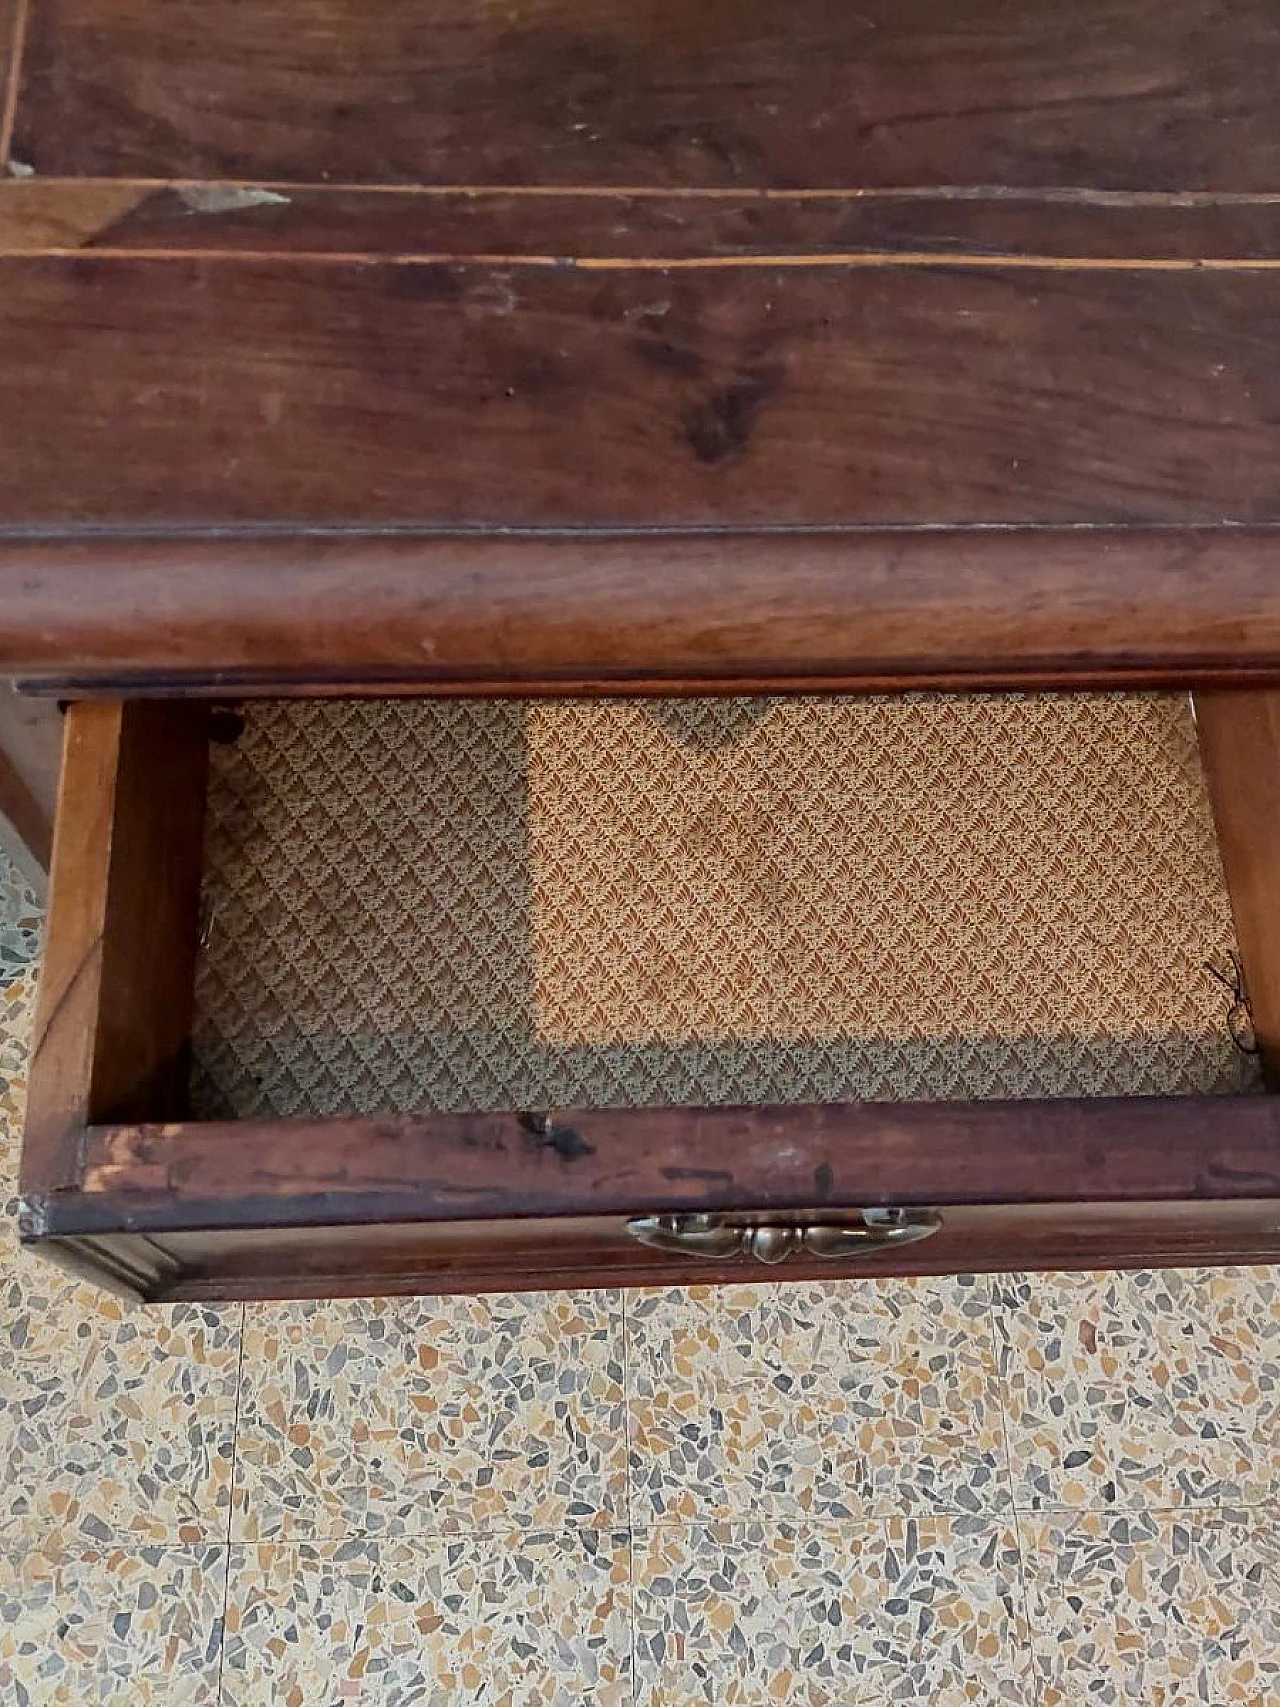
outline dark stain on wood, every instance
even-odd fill
[[[88,1198],[129,1196],[134,1230],[203,1226],[357,1224],[379,1219],[450,1220],[465,1201],[472,1216],[633,1214],[664,1210],[811,1209],[817,1169],[830,1168],[829,1203],[849,1206],[1149,1202],[1280,1199],[1280,1105],[1267,1096],[1058,1100],[1049,1102],[778,1105],[766,1107],[578,1109],[520,1119],[525,1141],[495,1157],[483,1134],[510,1132],[514,1117],[504,1113],[366,1119],[281,1119],[91,1127],[83,1139],[83,1189]],[[547,1170],[547,1149],[570,1166]]]
[[[576,1128],[558,1121],[554,1116],[541,1114],[524,1114],[519,1117],[519,1124],[524,1134],[526,1148],[536,1151],[552,1151],[562,1162],[573,1163],[594,1155],[594,1146],[585,1140]]]
[[[633,347],[640,360],[648,365],[690,380],[697,380],[704,371],[705,364],[700,354],[689,343],[668,336],[653,335],[636,337]]]
[[[699,461],[713,466],[747,452],[760,412],[778,385],[780,369],[770,368],[749,372],[713,392],[701,402],[690,407],[683,417],[683,433]]]
[[[235,265],[189,258],[161,263],[82,257],[0,261],[0,419],[23,422],[0,461],[0,513],[10,525],[426,524],[437,527],[704,527],[1280,521],[1280,274],[834,268],[669,273],[527,270],[512,284],[506,268],[424,269],[426,300],[405,285],[418,269],[353,263],[307,269],[270,259]],[[671,338],[695,351],[704,368],[698,380],[635,359],[635,314],[669,300]],[[531,363],[554,354],[556,387],[520,389]]]

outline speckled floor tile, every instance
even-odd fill
[[[757,1517],[796,1521],[931,1511],[998,1512],[1008,1508],[1009,1494],[985,1278],[961,1277],[883,1282],[859,1281],[638,1292],[628,1296],[632,1515],[637,1525],[656,1518],[711,1520]]]
[[[806,1707],[848,1707],[869,1702],[956,1707],[1026,1706],[1030,1698],[1016,1541],[1012,1529],[996,1519],[960,1517],[796,1526],[748,1522],[690,1526],[663,1524],[638,1534],[634,1543],[637,1707],[751,1707],[764,1702],[802,1703]]]
[[[1130,1508],[1161,1509],[1201,1505],[1255,1505],[1280,1493],[1280,1274],[1274,1269],[1249,1269],[1007,1277],[997,1284],[996,1326],[1007,1413],[1015,1501],[1022,1510]]]
[[[230,1504],[240,1309],[189,1305],[135,1309],[86,1285],[70,1283],[37,1258],[28,1258],[0,1287],[0,1461],[8,1464],[0,1505],[0,1545],[45,1544],[54,1535],[83,1546],[100,1547],[116,1543],[225,1541]]]
[[[0,992],[8,984],[33,971],[40,950],[42,915],[40,907],[30,886],[0,848]]]
[[[43,921],[33,894],[0,849],[0,1201],[7,1201],[16,1188],[20,1133],[25,1103],[26,1061],[34,1015],[39,955]]]
[[[325,1544],[261,1543],[232,1549],[223,1707],[325,1707],[350,1700],[386,1707],[489,1707],[630,1707],[629,1557],[626,1534],[587,1529],[556,1535],[528,1532],[417,1541],[360,1539]]]
[[[216,1707],[227,1569],[225,1546],[63,1551],[44,1549],[0,1556],[0,1699],[14,1707]]]
[[[133,1308],[89,1285],[73,1282],[45,1260],[19,1250],[11,1213],[0,1227],[0,1462],[8,1465],[0,1493],[0,1544],[14,1549],[54,1543],[98,1549],[115,1544],[225,1542],[229,1512],[241,1308],[190,1306]],[[15,1168],[25,1093],[26,1056],[34,993],[34,967],[28,966],[0,997],[0,1022],[19,1021],[0,1044],[0,1133],[7,1168]]]
[[[29,1031],[34,1016],[35,976],[29,972],[5,985],[0,983],[0,1195],[6,1206],[6,1231],[11,1227],[15,1206],[11,1200],[17,1188],[21,1135],[26,1096],[26,1068]]]
[[[244,1540],[324,1538],[357,1533],[412,1535],[471,1528],[609,1525],[625,1520],[625,1419],[620,1294],[604,1292],[423,1300],[366,1300],[250,1307],[247,1320],[239,1440],[235,1536]]]
[[[1021,1527],[1036,1667],[1040,1680],[1040,1707],[1114,1706],[1169,1707],[1206,1703],[1214,1707],[1274,1707],[1280,1700],[1280,1520],[1275,1513],[1188,1512],[1179,1514],[1088,1513],[1022,1520]]]

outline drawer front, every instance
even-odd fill
[[[941,1210],[939,1231],[915,1244],[823,1260],[802,1253],[770,1266],[748,1257],[713,1259],[646,1248],[628,1233],[628,1218],[606,1217],[470,1223],[172,1234],[163,1240],[176,1266],[154,1282],[156,1296],[192,1299],[518,1291],[571,1288],[718,1284],[1031,1269],[1081,1269],[1270,1262],[1280,1259],[1280,1201],[1221,1204],[958,1206]],[[752,1219],[770,1226],[786,1218],[767,1214]]]

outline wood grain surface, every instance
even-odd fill
[[[827,267],[590,271],[514,265],[143,261],[19,258],[0,263],[0,421],[12,424],[0,467],[0,513],[9,525],[367,522],[489,527],[705,527],[1270,521],[1280,519],[1280,276],[1258,273]]]
[[[1195,707],[1199,743],[1235,925],[1238,948],[1257,1046],[1269,1090],[1280,1090],[1280,693],[1221,692],[1196,694]]]
[[[440,1115],[398,1119],[256,1120],[95,1127],[85,1136],[82,1186],[89,1206],[99,1196],[115,1213],[128,1204],[130,1230],[172,1230],[183,1226],[314,1225],[732,1209],[820,1210],[824,1205],[1159,1201],[1280,1198],[1280,1105],[1273,1098],[1217,1096],[960,1103],[880,1103],[687,1108],[558,1110],[546,1117],[510,1114]]]
[[[101,703],[73,707],[68,714],[51,886],[30,1070],[21,1190],[27,1195],[69,1188],[82,1162],[78,1129],[91,1118],[142,1118],[180,1105],[185,1095],[197,936],[207,743],[205,708]]]
[[[0,181],[5,176],[16,109],[20,65],[26,17],[26,0],[0,0]]]
[[[70,540],[10,539],[0,550],[5,619],[0,626],[0,668],[42,675],[45,691],[100,691],[109,682],[136,694],[366,691],[659,692],[895,686],[910,682],[958,687],[1280,679],[1280,527],[1219,529],[904,530],[742,535],[459,535],[229,532],[224,538],[90,535]]]
[[[221,0],[41,0],[33,7],[13,152],[43,175],[136,175],[394,183],[798,186],[955,184],[1274,191],[1280,181],[1280,134],[1274,121],[1280,42],[1273,0],[1025,0],[1015,7],[1000,0],[791,0],[529,0],[517,7],[477,6],[469,0],[275,0],[271,5]]]
[[[458,0],[264,0],[47,0],[0,3],[16,51],[10,176],[0,193],[0,658],[52,680],[94,688],[259,685],[557,690],[614,686],[966,683],[1269,679],[1278,662],[1256,581],[1270,547],[1239,527],[1280,522],[1280,122],[1280,23],[1270,0],[1084,0],[1084,4],[803,0],[783,9],[762,0],[534,0],[507,12]],[[1170,529],[1161,563],[1143,535],[1096,542],[1118,589],[1106,604],[1033,529]],[[490,534],[499,558],[427,543],[393,570],[366,534],[340,563],[312,529]],[[958,610],[927,636],[937,561],[912,530],[974,530],[956,549]],[[850,539],[840,590],[811,571],[815,531],[901,531],[903,556]],[[1169,590],[1202,555],[1201,527],[1222,533],[1209,587],[1191,596],[1203,643],[1178,627]],[[599,541],[608,573],[550,572],[543,539],[630,533],[632,547]],[[32,538],[58,535],[86,549],[30,574]],[[296,536],[286,591],[250,584],[281,567],[270,534]],[[908,633],[867,580],[900,575]],[[464,590],[472,573],[499,615],[479,622]],[[737,652],[727,602],[748,596],[747,635]],[[136,566],[111,554],[128,537],[150,541]],[[219,541],[211,556],[171,538],[175,530]],[[1012,570],[1000,530],[1028,529]],[[620,614],[608,641],[597,620],[612,591]],[[993,579],[973,595],[972,565],[989,553]],[[708,601],[701,637],[686,584]],[[702,534],[727,540],[709,567]]]
[[[581,260],[648,265],[760,259],[795,265],[908,260],[917,265],[979,264],[1000,259],[1047,267],[1065,261],[1081,267],[1215,265],[1233,268],[1280,260],[1280,199],[1180,194],[920,190],[848,193],[817,190],[670,192],[663,189],[532,191],[192,182],[166,184],[136,179],[29,179],[0,181],[0,255],[93,252],[129,256],[260,254],[307,260],[323,256],[471,259],[511,257],[565,266]]]
[[[142,1282],[146,1295],[162,1299],[218,1299],[508,1291],[565,1287],[695,1285],[859,1276],[1049,1269],[1056,1270],[1273,1262],[1280,1253],[1280,1233],[1274,1201],[1151,1205],[962,1206],[944,1212],[942,1230],[921,1243],[837,1262],[794,1258],[778,1270],[738,1261],[720,1262],[647,1250],[628,1237],[623,1221],[606,1218],[315,1229],[173,1233],[162,1238],[167,1263]],[[57,1218],[71,1223],[84,1213],[82,1199],[57,1209]],[[131,1242],[154,1261],[157,1241],[135,1237]],[[96,1247],[125,1243],[118,1237],[93,1239]]]

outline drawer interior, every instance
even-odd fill
[[[1280,1253],[1280,1104],[1268,1094],[1276,1057],[1273,851],[1280,847],[1280,710],[1270,694],[1198,697],[1148,694],[647,701],[264,700],[230,717],[197,702],[87,703],[69,712],[21,1180],[24,1236],[152,1298],[503,1288],[729,1278],[783,1250],[786,1275],[1268,1259]]]
[[[480,1109],[1207,1093],[1252,1089],[1257,1072],[1228,1029],[1233,928],[1187,695],[1102,695],[581,701],[284,701],[248,705],[240,739],[212,748],[203,866],[203,922],[193,1037],[192,1112],[204,1118]]]

